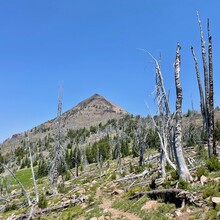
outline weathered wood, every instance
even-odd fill
[[[191,192],[180,189],[165,189],[163,190],[155,190],[144,192],[139,193],[129,198],[130,200],[142,198],[140,197],[144,196],[148,196],[152,199],[156,199],[161,198],[166,202],[170,202],[175,203],[177,207],[181,207],[181,206],[183,202],[184,201],[189,204],[193,204],[199,207],[206,203],[205,202],[203,199],[197,196],[196,196]]]
[[[47,214],[53,212],[57,212],[69,207],[70,206],[74,206],[78,204],[87,202],[87,197],[83,197],[83,196],[76,199],[71,200],[68,202],[56,206],[51,208],[46,208],[41,210],[35,211],[32,210],[36,207],[32,207],[31,211],[28,213],[23,213],[17,216],[13,216],[8,218],[8,220],[19,220],[27,218],[31,215],[30,214],[33,216],[38,216],[43,214]]]
[[[211,146],[213,150],[213,154],[216,155],[217,155],[216,146],[215,136],[214,133],[215,129],[214,112],[214,91],[213,74],[213,65],[212,48],[212,38],[210,34],[210,29],[209,18],[207,24],[208,34],[208,38],[209,44],[208,49],[209,67],[209,104],[210,110],[209,115],[210,113],[209,120],[209,141]]]
[[[157,171],[159,171],[160,168],[156,168],[152,169],[146,170],[140,174],[134,175],[130,175],[120,179],[114,181],[114,183],[123,182],[124,182],[140,178],[144,178],[151,175],[153,173]]]
[[[191,46],[191,50],[193,58],[195,63],[195,67],[197,79],[198,86],[199,90],[200,98],[200,106],[201,112],[203,119],[203,135],[202,139],[204,142],[204,126],[206,125],[207,121],[206,119],[207,117],[205,109],[205,105],[204,94],[201,80],[199,68],[198,61],[195,54],[193,46]]]
[[[179,43],[178,42],[176,51],[175,68],[175,75],[176,95],[176,123],[175,132],[174,153],[178,169],[178,172],[181,179],[188,181],[192,181],[192,178],[189,171],[183,154],[182,143],[182,88],[180,82],[180,50],[181,48]]]
[[[30,163],[31,167],[32,176],[34,187],[34,189],[36,201],[37,203],[39,202],[39,198],[38,189],[36,181],[34,169],[32,156],[30,144],[29,135],[29,130],[28,132],[28,144],[29,154],[31,165]]]

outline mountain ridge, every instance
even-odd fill
[[[100,95],[96,93],[95,94],[84,100],[78,103],[77,105],[61,114],[62,120],[62,128],[66,133],[68,129],[76,130],[80,129],[98,125],[100,123],[105,123],[109,120],[114,119],[118,119],[129,113],[117,105]],[[30,129],[29,132],[30,139],[38,139],[49,134],[53,135],[55,131],[57,117],[47,121]],[[22,140],[27,138],[27,131],[15,134],[3,141],[0,145],[0,149],[4,148],[11,145],[17,146]]]

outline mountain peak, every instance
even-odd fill
[[[100,97],[104,98],[104,97],[96,93],[90,97]]]
[[[91,108],[89,109],[93,108],[105,111],[111,111],[117,113],[127,114],[127,112],[123,109],[105,98],[102,96],[96,93],[95,94],[81,102],[73,109],[76,109],[81,110]]]

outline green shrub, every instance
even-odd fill
[[[42,193],[39,198],[39,200],[38,207],[42,209],[46,208],[47,207],[47,203],[46,196]]]
[[[135,195],[136,193],[140,193],[142,190],[143,189],[139,186],[136,186],[136,187],[129,189],[127,193],[126,192],[127,197],[131,197]]]
[[[207,160],[208,156],[207,158],[208,153],[204,146],[203,145],[199,145],[198,154],[201,160],[202,159]]]
[[[179,175],[177,170],[173,170],[171,173],[171,175],[172,179],[177,180],[179,179]]]
[[[189,186],[188,187],[188,182],[181,179],[179,181],[178,187],[181,189],[187,190]]]
[[[171,188],[171,181],[166,179],[163,184],[163,186],[166,190],[167,189]]]
[[[90,205],[93,201],[94,203],[94,197],[90,196],[89,195],[88,202]]]
[[[145,168],[144,167],[136,166],[134,172],[137,174],[143,172]]]
[[[199,167],[197,170],[197,175],[200,180],[200,177],[204,175],[204,176],[208,176],[208,170],[204,167]]]
[[[91,181],[87,178],[85,178],[84,180],[83,178],[82,184],[85,184]]]
[[[126,172],[124,170],[122,173],[122,177],[125,177],[126,176]]]
[[[212,188],[210,187],[206,189],[205,190],[203,193],[203,197],[204,199],[217,194],[218,193],[216,188]]]
[[[71,175],[70,172],[67,171],[64,176],[64,180],[67,181],[71,179]]]
[[[215,206],[215,210],[218,212],[220,212],[220,204],[219,204]]]
[[[166,171],[167,172],[172,170],[173,169],[168,162],[165,167]]]
[[[206,161],[206,165],[208,169],[210,172],[215,171],[219,171],[220,169],[220,163],[218,159],[215,155],[212,155],[211,158],[210,158]]]
[[[206,215],[205,218],[205,220],[212,220],[216,219],[217,215],[217,211],[212,209],[213,210],[209,210]]]
[[[111,180],[114,181],[112,180],[116,180],[116,172],[114,172],[111,176]]]
[[[17,205],[13,203],[12,205],[8,205],[10,204],[6,205],[4,212],[7,212],[18,209]]]
[[[65,193],[69,190],[65,187],[65,185],[61,183],[61,184],[58,185],[58,192],[61,193]]]
[[[129,172],[132,173],[134,172],[134,169],[132,163],[130,162],[129,168]]]

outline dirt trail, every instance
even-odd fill
[[[120,210],[113,208],[111,208],[112,202],[110,200],[104,199],[102,205],[101,203],[100,208],[104,209],[105,210],[110,213],[111,213],[112,217],[118,218],[123,217],[127,218],[125,219],[134,220],[141,220],[141,218],[132,213],[128,212],[124,212]]]
[[[111,217],[115,218],[119,218],[124,217],[129,220],[141,220],[141,218],[132,213],[128,212],[126,212],[113,208],[111,208],[112,204],[112,201],[108,199],[104,198],[103,199],[103,203],[98,206],[103,209],[104,210],[105,210],[109,213],[111,213]],[[102,194],[102,192],[100,188],[98,188],[96,192],[96,196],[95,196],[97,200]]]

